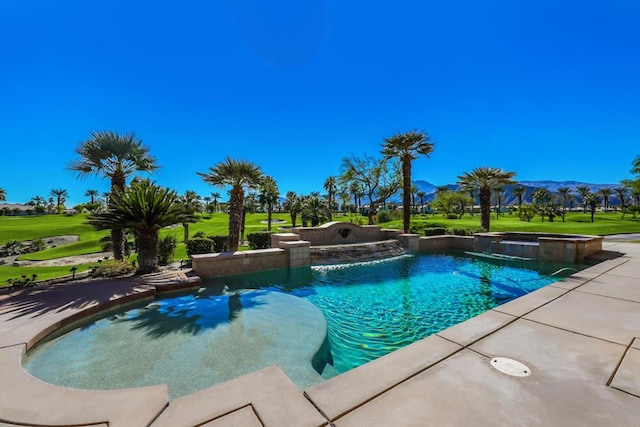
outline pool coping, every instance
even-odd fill
[[[419,424],[428,405],[409,403],[403,393],[408,389],[425,389],[446,379],[450,382],[458,378],[458,372],[448,367],[467,359],[484,366],[490,344],[516,329],[532,328],[551,336],[561,331],[579,336],[586,342],[603,345],[619,359],[610,361],[616,368],[605,378],[587,378],[595,393],[605,393],[616,409],[604,421],[616,422],[639,410],[628,403],[631,398],[638,408],[640,392],[633,388],[640,378],[637,361],[640,356],[640,304],[640,245],[605,241],[605,250],[620,252],[620,257],[603,262],[350,371],[301,392],[276,365],[169,402],[166,386],[104,391],[71,389],[48,384],[33,377],[22,369],[20,361],[25,351],[51,332],[84,317],[113,306],[153,297],[160,292],[199,285],[197,278],[189,277],[182,272],[138,278],[98,281],[13,291],[0,295],[0,378],[6,378],[10,387],[0,387],[0,423],[23,425],[195,426],[210,423],[215,426],[236,425],[298,425],[302,426],[343,425],[364,425],[365,420],[394,415],[405,424]],[[488,368],[481,381],[458,389],[447,383],[443,385],[441,398],[448,396],[463,408],[451,414],[443,407],[429,409],[434,419],[465,415],[469,423],[479,423],[475,417],[482,407],[499,403],[489,396],[486,402],[464,399],[466,394],[505,380]],[[520,424],[531,414],[510,412],[504,408],[483,422],[494,424]],[[601,318],[614,320],[606,325],[591,325],[579,316],[584,314],[585,308],[602,308]],[[543,392],[553,395],[553,390],[537,389],[528,382],[507,384],[518,388],[512,399],[516,405],[520,393]],[[574,409],[588,406],[577,390],[564,396]],[[557,415],[550,398],[546,410],[550,419]],[[576,306],[576,318],[571,318],[572,309],[565,301]],[[592,424],[602,424],[604,419],[593,417]],[[632,312],[620,318],[620,309]],[[617,310],[607,312],[607,303]],[[535,362],[537,354],[527,354]],[[552,343],[561,349],[563,342]]]

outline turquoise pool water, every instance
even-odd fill
[[[109,313],[101,318],[88,320],[72,331],[44,342],[28,353],[23,366],[35,376],[51,383],[78,388],[119,388],[168,383],[172,399],[276,363],[303,389],[322,380],[321,373],[326,377],[344,372],[555,281],[561,277],[548,275],[567,265],[519,264],[472,258],[458,254],[442,255],[412,255],[364,263],[283,270],[213,280],[201,289],[160,297],[152,302]]]

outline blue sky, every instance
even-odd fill
[[[455,182],[457,176],[478,166],[494,166],[517,172],[516,180],[550,179],[612,184],[629,177],[631,162],[640,152],[640,3],[634,0],[494,1],[284,1],[230,0],[213,2],[201,0],[167,1],[5,0],[0,1],[0,186],[6,190],[8,202],[25,202],[35,195],[47,196],[52,188],[68,189],[71,204],[83,202],[86,189],[109,190],[106,179],[78,179],[65,168],[74,158],[73,149],[94,130],[133,131],[149,146],[162,168],[152,179],[181,193],[193,189],[203,196],[219,190],[205,184],[195,172],[204,172],[226,156],[251,160],[276,179],[282,193],[321,190],[324,178],[338,173],[342,158],[350,154],[378,154],[383,139],[397,132],[415,129],[427,131],[436,145],[432,157],[414,162],[413,177],[439,185]]]

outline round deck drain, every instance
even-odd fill
[[[526,377],[531,375],[531,370],[525,365],[515,360],[503,357],[495,357],[491,359],[491,365],[496,369],[505,374],[518,377]]]

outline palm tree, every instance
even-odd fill
[[[481,227],[486,231],[490,231],[491,196],[492,188],[502,185],[511,185],[515,183],[512,178],[515,176],[515,172],[507,172],[500,168],[486,167],[479,167],[470,172],[466,172],[462,175],[458,177],[458,184],[466,188],[474,188],[478,189],[480,202],[481,218]]]
[[[616,194],[620,200],[620,204],[622,213],[622,218],[623,220],[626,213],[626,200],[629,188],[629,187],[623,184],[623,185],[614,188],[613,190]]]
[[[192,214],[186,212],[175,191],[156,185],[148,180],[141,180],[126,188],[124,192],[118,191],[113,195],[110,205],[105,212],[90,216],[87,222],[97,229],[112,229],[131,230],[136,234],[138,245],[138,272],[143,274],[152,272],[157,270],[158,260],[158,235],[161,228],[171,225],[196,221]]]
[[[581,185],[576,187],[576,190],[582,199],[583,213],[586,213],[586,208],[587,204],[585,201],[586,196],[591,193],[591,191],[589,187],[585,185]]]
[[[637,156],[632,163],[632,166],[631,173],[638,175],[640,175],[640,156]]]
[[[302,204],[302,218],[305,224],[308,220],[313,228],[319,225],[319,224],[327,219],[327,211],[326,206],[322,202],[318,196],[312,194],[312,195],[304,197]]]
[[[91,189],[86,191],[85,196],[91,197],[90,198],[90,203],[93,205],[96,197],[100,194],[99,193],[97,190],[91,190]]]
[[[416,193],[419,198],[420,202],[420,213],[423,213],[424,199],[426,196],[428,194],[424,191],[419,191]]]
[[[410,213],[411,173],[412,161],[416,159],[420,156],[429,156],[433,150],[434,146],[426,133],[414,131],[403,133],[399,133],[390,137],[385,139],[381,152],[387,159],[396,158],[399,160],[402,166],[403,188],[403,227],[404,233],[408,233],[410,225]]]
[[[0,201],[2,202],[6,202],[6,191],[2,188],[0,188]]]
[[[559,200],[562,207],[562,219],[564,223],[565,221],[566,209],[573,196],[571,193],[571,188],[569,187],[561,187],[557,189],[557,191]]]
[[[593,224],[594,220],[594,216],[596,211],[597,206],[600,204],[600,200],[598,195],[590,192],[586,195],[584,200],[583,201],[584,204],[589,207],[591,217],[591,221]]]
[[[608,211],[609,203],[609,198],[614,192],[615,191],[610,188],[605,188],[600,188],[598,191],[601,197],[602,195],[604,211],[606,212]]]
[[[549,214],[549,222],[553,222],[553,215],[549,207],[552,201],[552,193],[546,188],[537,188],[532,195],[532,200],[541,216],[542,222],[544,222],[545,215]]]
[[[517,185],[519,186],[515,186],[512,190],[512,194],[516,196],[517,197],[518,205],[518,211],[520,211],[527,188],[521,185]]]
[[[44,205],[46,201],[43,197],[39,196],[36,196],[31,199],[35,204],[36,206],[40,206]]]
[[[494,187],[492,190],[494,197],[496,208],[496,219],[500,219],[499,218],[501,211],[505,193],[504,192],[504,187],[501,185]]]
[[[212,192],[211,195],[214,205],[214,211],[217,212],[218,210],[218,200],[219,200],[221,196],[219,192]]]
[[[284,209],[289,212],[291,217],[292,227],[296,227],[296,222],[298,213],[300,213],[301,209],[301,203],[300,199],[295,192],[291,191],[287,191],[284,203]]]
[[[271,231],[272,216],[273,210],[274,205],[278,203],[279,197],[279,190],[276,181],[271,177],[265,177],[263,181],[260,186],[260,190],[259,199],[260,204],[266,207],[267,211],[267,231]]]
[[[60,212],[60,206],[65,202],[68,197],[68,193],[66,189],[51,189],[50,192],[51,196],[55,198],[56,200],[56,210],[59,214]]]
[[[178,197],[178,201],[182,204],[183,208],[187,214],[193,215],[197,212],[199,212],[203,209],[200,201],[200,197],[195,191],[191,190],[187,190],[184,195]],[[189,238],[189,222],[186,222],[182,224],[183,226],[183,242],[186,244]]]
[[[238,246],[243,215],[244,203],[244,193],[246,188],[254,188],[261,184],[264,177],[263,173],[259,166],[246,160],[237,160],[227,157],[225,159],[214,166],[209,168],[209,173],[197,173],[202,177],[204,181],[212,185],[223,188],[231,185],[229,205],[229,236],[228,245],[229,251],[236,251]]]
[[[132,133],[119,134],[113,131],[93,131],[89,139],[83,142],[74,150],[80,159],[70,164],[69,169],[78,173],[80,177],[92,175],[100,175],[105,178],[109,178],[111,187],[110,192],[113,196],[117,191],[124,192],[127,178],[137,171],[150,173],[158,169],[155,158],[151,155],[148,147]],[[114,256],[115,260],[122,260],[124,256],[124,233],[121,229],[113,228],[111,232],[111,236]],[[107,201],[110,205],[112,197],[110,197]]]
[[[328,220],[332,222],[332,210],[336,188],[337,183],[335,177],[331,176],[325,180],[323,185],[324,189],[328,192]]]

